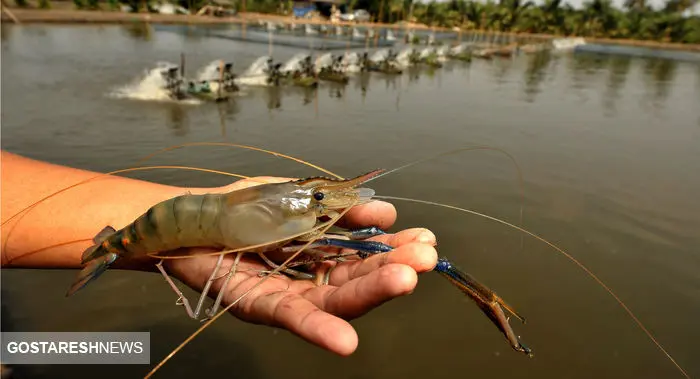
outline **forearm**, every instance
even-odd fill
[[[185,189],[116,176],[108,176],[97,173],[37,161],[2,151],[2,163],[1,209],[2,213],[2,267],[58,268],[80,268],[80,254],[92,244],[91,239],[108,224],[118,230],[127,225],[153,205],[163,200],[185,193]],[[47,200],[40,200],[69,186],[96,177],[100,177],[65,191]],[[6,223],[12,216],[39,201],[38,205],[30,210],[23,212]],[[56,247],[51,246],[78,240],[84,241]]]

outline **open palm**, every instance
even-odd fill
[[[325,262],[326,267],[336,265],[330,273],[328,285],[320,285],[308,280],[296,280],[280,275],[269,278],[232,308],[231,312],[240,319],[250,322],[284,328],[313,343],[341,355],[349,355],[355,351],[358,341],[356,332],[346,320],[361,316],[372,309],[393,298],[411,293],[417,284],[417,273],[431,270],[437,262],[437,254],[434,248],[435,236],[427,229],[408,229],[395,234],[377,236],[371,239],[383,242],[395,248],[392,252],[372,256],[364,260],[355,260],[339,263]],[[197,258],[166,260],[165,265],[168,272],[197,291],[201,291],[212,273],[218,260],[218,256],[201,256]],[[347,213],[341,222],[343,226],[356,228],[374,226],[387,230],[396,220],[396,211],[391,204],[377,201],[356,207]],[[234,275],[224,290],[222,305],[226,306],[238,298],[261,280],[259,273],[270,268],[262,265],[257,257],[245,254],[241,260]],[[277,182],[289,180],[284,178],[259,177],[236,182],[232,185],[221,188],[222,192],[268,182]],[[229,254],[224,260],[217,277],[224,276],[234,262],[235,254]],[[222,290],[223,278],[213,282],[210,292],[214,297]]]

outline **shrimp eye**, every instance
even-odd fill
[[[321,192],[317,192],[313,194],[313,196],[315,200],[320,201],[324,199],[324,194]]]

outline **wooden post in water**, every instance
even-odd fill
[[[270,57],[272,56],[273,42],[272,43],[273,39],[272,30],[269,30],[269,45],[268,54]]]
[[[180,74],[183,79],[185,76],[185,56],[184,52],[181,52],[180,57]]]
[[[218,88],[217,91],[217,100],[220,100],[222,97],[223,80],[224,72],[224,61],[220,59],[219,69],[220,73],[218,82],[219,82]]]

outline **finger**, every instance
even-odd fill
[[[382,201],[372,201],[372,202],[354,207],[338,222],[338,226],[351,229],[371,226],[375,226],[383,229],[387,229],[395,223],[397,216],[396,208],[390,203]]]
[[[316,287],[306,292],[304,296],[321,309],[325,311],[347,319],[356,318],[387,301],[399,296],[410,294],[416,287],[418,278],[416,273],[411,267],[401,264],[389,264],[364,276],[356,278],[339,287],[326,286]]]
[[[364,260],[347,262],[336,265],[330,276],[329,284],[337,286],[359,277],[390,263],[398,263],[408,265],[419,273],[431,271],[437,263],[437,251],[431,246],[435,244],[435,235],[427,229],[415,228],[402,231],[396,234],[378,236],[371,239],[396,247],[392,252],[374,255]]]
[[[371,238],[370,240],[382,242],[391,246],[398,247],[405,244],[415,242],[425,244],[431,246],[436,246],[437,244],[436,237],[432,231],[424,228],[412,228],[406,229],[393,234],[379,235]]]
[[[384,266],[392,264],[401,264],[409,267],[418,273],[426,272],[432,270],[437,263],[437,251],[432,247],[424,244],[414,243],[409,243],[398,248],[388,253],[377,254],[361,261],[345,262],[336,265],[331,272],[329,280],[329,284],[335,286],[341,286],[348,282],[369,274]]]
[[[358,337],[352,326],[346,321],[323,311],[307,299],[297,293],[286,291],[276,291],[263,294],[250,293],[249,301],[242,305],[240,318],[249,321],[283,328],[288,330],[309,342],[343,356],[349,355],[357,349]]]

